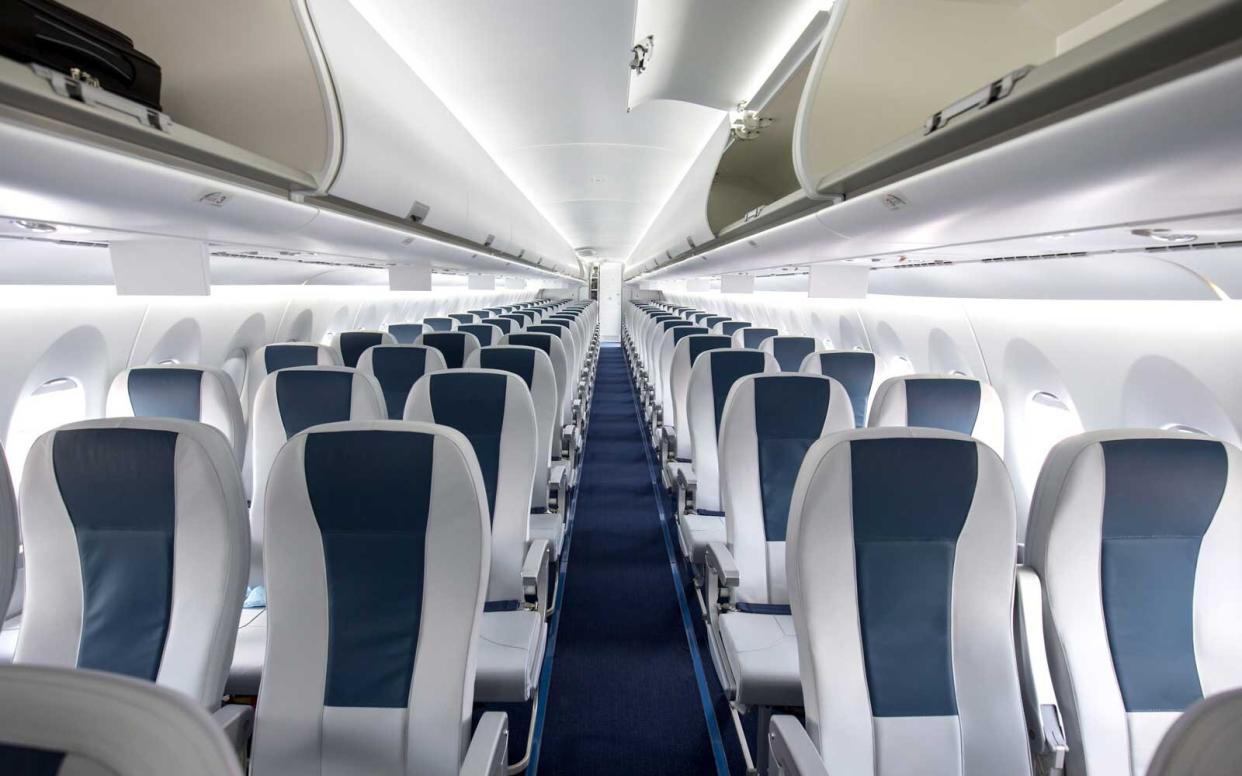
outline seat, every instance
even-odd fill
[[[784,373],[741,376],[734,385],[723,412],[719,434],[721,502],[724,516],[703,519],[691,537],[695,545],[704,545],[708,577],[707,598],[713,660],[722,683],[733,702],[741,706],[795,706],[801,703],[796,638],[790,617],[784,558],[791,499],[806,450],[824,436],[852,428],[853,411],[844,388],[829,377]],[[731,565],[737,573],[722,573]]]
[[[729,316],[717,315],[711,315],[701,320],[699,324],[709,329],[713,333],[722,333],[718,331],[719,325],[730,320]]]
[[[473,324],[477,322],[477,317],[475,314],[467,312],[468,313],[453,313],[446,316],[458,321],[459,325]]]
[[[1069,751],[1066,773],[1070,776],[1145,772],[1161,738],[1185,709],[1201,698],[1242,686],[1242,491],[1239,484],[1242,450],[1214,438],[1177,431],[1107,430],[1076,435],[1056,444],[1047,457],[1035,487],[1026,534],[1025,561],[1042,580],[1046,592],[1043,615],[1054,684],[1064,715]]]
[[[524,329],[528,322],[527,317],[517,313],[504,313],[495,317],[507,320],[512,321],[514,329],[508,333],[514,333],[519,332]]]
[[[389,324],[387,328],[389,333],[393,336],[397,344],[414,344],[426,328],[423,323],[400,323],[398,324]]]
[[[1004,423],[1003,408],[996,390],[990,385],[976,379],[962,376],[917,374],[886,379],[876,390],[868,420],[868,427],[895,426],[917,426],[954,431],[978,438],[998,452],[1004,451]]]
[[[798,372],[805,358],[818,350],[818,341],[812,337],[784,335],[777,335],[764,338],[760,344],[759,349],[772,353],[780,365],[783,372]]]
[[[220,431],[228,442],[239,466],[242,462],[245,449],[245,426],[238,389],[232,378],[220,369],[194,365],[152,365],[122,370],[111,383],[106,402],[106,414],[111,417],[165,417],[204,423]]]
[[[381,345],[369,349],[363,353],[357,365],[358,371],[375,378],[382,391],[388,419],[402,419],[406,401],[414,383],[426,373],[447,369],[442,353],[437,349],[420,345]]]
[[[508,318],[496,317],[487,317],[480,320],[480,323],[495,326],[501,330],[501,336],[509,333],[515,329],[516,323],[512,320]]]
[[[843,350],[830,350],[818,351],[807,356],[803,361],[799,370],[803,373],[824,375],[834,378],[843,385],[850,397],[855,413],[855,426],[860,428],[866,426],[867,409],[876,371],[876,361],[873,353],[865,351]]]
[[[499,327],[489,324],[475,323],[477,324],[464,324],[458,327],[458,331],[471,334],[475,336],[481,347],[484,347],[496,344],[504,333]]]
[[[267,509],[270,550],[265,569],[269,604],[268,663],[259,692],[250,774],[256,776],[315,773],[493,775],[504,765],[508,723],[503,713],[485,713],[472,739],[469,731],[480,620],[488,582],[488,517],[482,476],[468,439],[452,429],[421,423],[383,420],[322,425],[290,439],[273,462]]]
[[[775,328],[757,327],[752,326],[739,329],[732,334],[734,346],[751,349],[758,349],[766,339],[779,335],[779,331]]]
[[[202,709],[181,694],[145,682],[100,672],[29,666],[0,668],[0,707],[10,711],[0,717],[0,772],[14,776],[68,774],[79,776],[242,776],[243,771],[226,735]]]
[[[712,333],[722,334],[730,337],[741,329],[750,327],[752,324],[746,321],[730,320],[721,321],[717,324]],[[741,347],[736,342],[734,347]]]
[[[452,369],[461,368],[471,353],[479,348],[479,340],[472,334],[465,332],[451,331],[453,332],[428,332],[420,336],[416,344],[437,349],[443,357],[447,368]]]
[[[718,445],[718,431],[730,391],[739,379],[747,375],[780,372],[779,367],[771,355],[757,351],[732,349],[706,350],[693,364],[687,389],[686,414],[683,430],[690,435],[696,455],[691,463],[671,462],[669,476],[678,491],[677,521],[683,555],[696,563],[701,563],[707,542],[725,539],[719,482]]]
[[[686,337],[709,334],[705,327],[693,326],[671,327],[659,342],[658,351],[653,352],[652,357],[658,365],[654,371],[655,381],[652,388],[652,406],[651,419],[654,443],[658,446],[660,437],[659,428],[665,426],[676,429],[676,408],[672,399],[672,392],[670,384],[675,352],[678,345]]]
[[[390,332],[367,330],[338,332],[333,339],[333,346],[341,356],[341,362],[344,366],[353,368],[357,366],[360,357],[368,348],[378,345],[397,344],[397,340]]]
[[[686,401],[691,369],[700,355],[710,350],[731,348],[731,339],[722,335],[696,334],[681,334],[705,327],[693,327],[689,329],[673,329],[673,341],[666,341],[664,349],[671,354],[669,360],[662,368],[662,379],[664,386],[663,424],[658,436],[663,460],[688,462],[693,459],[693,446],[691,436],[683,425],[678,432],[678,424],[684,422],[686,417]],[[664,483],[670,487],[673,483]]]
[[[774,757],[770,772],[799,776],[810,774],[999,774],[1025,776],[1032,773],[1014,633],[1015,509],[1009,475],[997,454],[973,438],[942,430],[885,428],[849,431],[820,440],[807,453],[791,504],[785,560],[790,604],[797,634],[806,729],[792,716],[777,716],[767,727]],[[792,750],[806,752],[805,769],[786,759]]]
[[[501,340],[500,345],[516,345],[534,347],[544,351],[551,360],[558,386],[559,423],[561,430],[558,440],[554,440],[553,449],[553,459],[561,461],[565,467],[572,483],[577,449],[580,439],[574,419],[573,397],[574,393],[570,369],[562,340],[552,334],[534,332],[507,335]],[[550,479],[556,478],[550,475]]]
[[[1236,773],[1242,758],[1242,737],[1237,734],[1242,728],[1242,690],[1232,690],[1214,695],[1197,702],[1183,713],[1164,736],[1146,772],[1147,776],[1230,776]]]
[[[697,333],[708,333],[705,327],[696,327],[690,322],[669,316],[653,323],[642,350],[648,354],[644,369],[647,378],[645,386],[640,383],[641,401],[654,428],[662,421],[663,405],[662,382],[662,362],[659,356],[663,351],[664,343],[678,340],[670,333],[675,330],[694,328]]]
[[[247,519],[240,475],[233,453],[222,434],[204,424],[164,418],[110,418],[69,424],[42,435],[30,449],[21,490],[20,513],[26,572],[26,595],[14,663],[101,670],[155,683],[179,692],[210,712],[219,709],[236,636],[236,624],[245,591],[249,557]]]
[[[405,409],[404,419],[447,426],[463,433],[471,443],[482,474],[491,529],[490,571],[477,660],[476,699],[482,702],[520,702],[530,700],[538,682],[546,637],[545,617],[550,543],[543,539],[528,540],[531,492],[536,478],[537,426],[531,395],[523,378],[507,371],[465,368],[427,375],[414,385]]]
[[[429,331],[434,332],[450,332],[456,330],[459,322],[455,319],[450,317],[429,317],[423,319],[424,333]]]
[[[257,394],[251,424],[251,440],[254,462],[254,481],[250,517],[251,549],[247,606],[238,623],[237,645],[226,689],[231,694],[256,695],[263,670],[268,618],[263,610],[267,594],[263,587],[263,555],[265,526],[266,492],[272,460],[291,437],[313,426],[349,420],[378,420],[387,418],[386,404],[380,384],[368,374],[344,367],[302,367],[277,371],[265,379]]]
[[[252,386],[247,406],[253,407],[253,395],[264,378],[279,369],[306,366],[341,366],[341,361],[339,351],[329,346],[304,342],[283,342],[266,345],[258,348],[254,351],[248,371],[247,385]]]

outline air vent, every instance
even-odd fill
[[[583,258],[592,258],[597,255],[597,251],[595,248],[586,246],[575,248],[576,257]]]

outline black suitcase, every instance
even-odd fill
[[[132,40],[120,32],[52,0],[0,0],[0,55],[25,63],[37,63],[160,111],[161,68],[155,61],[133,48]]]

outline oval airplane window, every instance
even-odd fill
[[[1019,455],[1019,463],[1030,482],[1034,483],[1052,446],[1068,437],[1080,433],[1084,430],[1076,411],[1065,401],[1055,394],[1047,391],[1038,391],[1029,396],[1024,409],[1023,424],[1023,440]]]
[[[86,415],[86,396],[82,384],[73,378],[63,377],[45,381],[28,394],[20,398],[15,407],[10,423],[6,446],[7,457],[15,486],[20,482],[27,454],[38,437],[44,433],[64,424],[84,419]]]
[[[228,354],[222,366],[223,371],[232,379],[239,392],[241,392],[244,385],[248,367],[248,355],[246,350],[242,348],[236,348]]]

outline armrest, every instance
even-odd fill
[[[828,770],[806,731],[793,715],[774,715],[770,720],[768,733],[769,739],[769,761],[766,773],[781,776],[829,776]]]
[[[496,711],[488,711],[483,714],[473,734],[465,757],[459,772],[459,776],[505,776],[507,769],[507,753],[509,732],[507,714]]]
[[[705,563],[709,572],[715,576],[721,585],[727,588],[737,587],[740,583],[740,573],[735,560],[726,544],[718,541],[708,543],[705,554]]]
[[[238,704],[227,704],[218,709],[212,714],[212,719],[222,730],[243,763],[246,762],[245,754],[252,734],[254,717],[254,708],[248,705]]]
[[[660,456],[659,461],[664,462],[675,460],[676,445],[676,428],[666,425],[659,425],[658,439]]]
[[[549,510],[563,515],[565,511],[563,507],[566,501],[569,487],[568,479],[569,475],[568,466],[563,464],[556,464],[549,468],[549,477],[547,485],[549,496]]]
[[[1063,772],[1068,747],[1048,663],[1043,624],[1043,602],[1042,583],[1037,574],[1029,567],[1019,566],[1016,573],[1015,618],[1020,675],[1031,747],[1036,760],[1038,774],[1058,774]]]
[[[538,611],[546,614],[549,570],[551,555],[551,545],[546,539],[533,539],[529,546],[521,570],[523,589],[525,594],[535,598]]]

